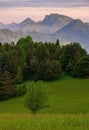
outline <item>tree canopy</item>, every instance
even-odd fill
[[[75,77],[79,77],[84,78],[89,77],[89,55],[87,56],[85,56],[80,59],[76,65],[74,70],[73,74]]]

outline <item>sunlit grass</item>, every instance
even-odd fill
[[[28,114],[1,114],[0,117],[0,130],[88,130],[89,128],[89,115],[75,115],[67,114],[63,115],[55,114],[49,115],[51,114],[38,114],[34,115]]]

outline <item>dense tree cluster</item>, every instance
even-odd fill
[[[33,42],[32,38],[29,36],[25,37],[27,38],[21,38],[15,45],[13,42],[10,44],[7,43],[3,44],[0,43],[0,100],[1,100],[3,95],[7,96],[9,93],[9,96],[13,95],[14,91],[12,86],[14,85],[12,84],[19,84],[26,80],[36,80],[34,81],[43,80],[47,80],[45,81],[59,79],[62,75],[64,73],[68,74],[72,76],[79,77],[89,77],[89,57],[87,54],[86,50],[81,47],[79,43],[72,43],[67,45],[61,46],[60,46],[58,38],[57,41],[54,43],[44,43],[44,44],[41,42]],[[8,91],[7,93],[5,92]]]
[[[63,71],[70,75],[73,74],[73,71],[79,61],[82,57],[87,56],[87,52],[82,48],[81,47],[79,43],[72,43],[64,46],[60,46],[58,38],[56,42],[57,43],[47,43],[43,44],[42,42],[36,42],[35,44],[30,36],[25,37],[27,38],[22,38],[18,41],[16,45],[14,43],[12,44],[5,43],[4,45],[0,44],[0,76],[2,76],[5,71],[9,72],[13,80],[13,83],[17,83],[18,84],[23,82],[23,80],[33,79],[34,80],[53,80],[58,78],[61,76],[62,72]]]
[[[82,57],[77,63],[73,72],[73,75],[76,77],[84,78],[89,77],[89,54],[88,56]]]

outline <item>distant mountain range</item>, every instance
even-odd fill
[[[20,23],[19,24],[15,23],[8,24],[6,25],[2,23],[0,23],[0,42],[4,43],[5,42],[13,42],[11,41],[17,42],[18,39],[22,37],[24,37],[28,35],[32,36],[34,41],[51,42],[49,41],[53,42],[57,40],[57,39],[61,40],[59,41],[64,44],[65,43],[75,42],[79,42],[82,46],[86,48],[89,53],[89,23],[85,23],[78,19],[76,19],[76,20],[67,16],[56,14],[49,14],[51,15],[46,15],[44,19],[41,21],[36,22],[29,18],[26,19]]]

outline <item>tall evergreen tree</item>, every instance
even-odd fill
[[[15,79],[15,83],[18,84],[22,83],[23,81],[22,70],[20,66],[17,68],[17,73]]]
[[[6,70],[0,78],[0,100],[8,99],[8,98],[12,97],[13,93],[12,85],[11,76],[9,72],[7,71]]]

